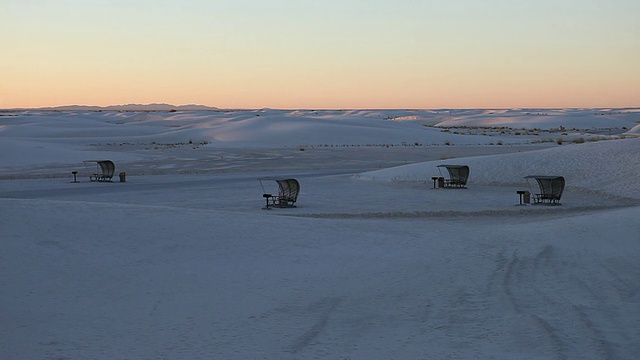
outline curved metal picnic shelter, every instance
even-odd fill
[[[85,166],[87,166],[87,163],[96,163],[96,171],[90,175],[90,181],[108,182],[112,181],[112,177],[114,176],[115,170],[115,164],[110,160],[84,160]]]
[[[444,184],[443,184],[445,188],[466,188],[467,181],[469,176],[470,172],[469,166],[465,165],[448,165],[444,164],[442,165],[438,165],[437,167],[442,177],[442,173],[441,169],[444,168],[446,169],[448,174],[448,178],[444,180]]]
[[[535,175],[524,176],[529,184],[529,180],[535,180],[539,188],[539,192],[533,192],[533,196],[534,204],[560,205],[560,201],[565,185],[565,180],[563,176]]]
[[[264,209],[268,209],[272,207],[287,208],[296,207],[295,203],[296,203],[300,190],[300,184],[295,178],[290,178],[264,177],[259,179],[263,192],[263,197],[266,203]],[[275,181],[278,185],[278,194],[276,195],[266,192],[262,182],[266,180]]]

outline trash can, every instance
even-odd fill
[[[524,191],[523,198],[523,202],[526,204],[530,204],[531,200],[531,193],[528,191]]]
[[[126,173],[124,172],[122,172],[119,174],[120,182],[125,182],[126,180]]]
[[[440,188],[444,188],[445,186],[445,181],[444,177],[439,177],[438,180],[438,187]]]

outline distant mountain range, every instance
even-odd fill
[[[132,104],[103,106],[77,105],[69,105],[53,107],[45,107],[34,109],[37,110],[70,111],[169,111],[173,110],[180,111],[209,110],[218,110],[220,108],[194,104],[180,105],[174,105],[162,103],[153,103],[151,104]]]

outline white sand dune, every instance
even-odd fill
[[[636,137],[637,109],[587,109],[527,110],[261,110],[233,111],[123,112],[0,112],[0,279],[4,288],[0,295],[0,359],[92,358],[177,359],[291,359],[314,358],[359,359],[542,359],[635,359],[640,351],[640,221],[640,139]],[[561,206],[519,206],[515,191],[528,186],[522,177],[532,174],[562,175],[568,180]],[[275,182],[257,182],[263,176],[294,176],[303,186],[297,208],[262,211],[263,191],[276,192]],[[498,126],[534,129],[576,128],[573,134],[544,133],[552,139],[567,136],[565,143],[535,141],[542,135],[492,132],[493,136],[447,132],[442,127],[491,127]],[[465,163],[472,168],[467,190],[432,189],[431,177],[438,174],[438,163]],[[90,183],[82,159],[114,159],[117,172],[126,171],[126,182]],[[592,128],[609,129],[599,142],[572,143],[573,136],[592,136]],[[80,170],[79,183],[71,183],[70,170]]]
[[[502,126],[531,129],[535,128],[542,129],[556,129],[562,127],[566,129],[577,129],[581,130],[619,128],[630,128],[636,125],[640,114],[636,109],[607,110],[589,109],[518,109],[514,110],[495,110],[452,112],[451,118],[436,124],[440,126],[472,126],[479,127]]]
[[[528,175],[563,175],[570,187],[590,192],[598,192],[610,195],[640,199],[640,182],[636,181],[640,172],[640,138],[614,141],[605,141],[572,145],[530,152],[456,159],[452,162],[471,166],[472,172],[470,177],[473,184],[486,185],[516,185],[525,182],[524,177]],[[452,163],[448,160],[422,163],[375,171],[359,175],[362,179],[375,179],[389,181],[404,181],[423,182],[435,175],[439,175],[436,166],[440,164]]]

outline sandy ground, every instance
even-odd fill
[[[0,184],[0,200],[6,210],[0,221],[3,231],[2,294],[4,329],[0,328],[0,355],[7,358],[258,359],[340,358],[345,359],[435,358],[440,359],[540,359],[630,359],[638,352],[637,261],[637,205],[631,201],[566,188],[561,206],[519,206],[516,190],[527,189],[527,184],[503,186],[476,186],[472,175],[467,189],[434,189],[431,179],[412,183],[365,181],[354,175],[366,169],[473,154],[521,150],[507,147],[455,148],[440,147],[427,149],[253,150],[223,151],[197,161],[187,149],[175,149],[118,162],[116,171],[127,171],[126,182],[91,183],[83,170],[77,184],[70,181],[74,164],[45,166],[12,180],[15,172],[5,169]],[[294,176],[303,186],[297,209],[262,210],[262,192],[275,192],[275,182],[257,180],[266,175]]]
[[[250,213],[260,210],[263,204],[262,193],[277,193],[277,184],[272,181],[258,181],[265,176],[296,177],[301,183],[301,193],[295,210],[273,208],[272,215],[332,218],[419,218],[463,216],[526,216],[595,211],[636,204],[625,199],[567,189],[563,195],[563,206],[520,205],[518,190],[536,191],[536,186],[523,180],[520,185],[506,186],[474,186],[472,175],[467,189],[435,189],[430,177],[421,182],[382,182],[358,180],[357,172],[384,167],[446,158],[446,154],[461,156],[515,152],[539,149],[533,146],[515,147],[490,147],[452,148],[444,147],[425,148],[363,149],[312,149],[303,151],[290,149],[270,150],[204,150],[208,155],[196,161],[185,157],[191,151],[184,149],[171,149],[173,156],[166,154],[165,150],[145,160],[119,163],[115,173],[126,168],[125,183],[119,182],[118,175],[109,183],[90,182],[87,175],[91,168],[79,168],[78,183],[72,183],[71,173],[59,173],[59,167],[55,166],[32,170],[41,172],[39,176],[0,183],[0,197],[31,199],[43,198],[61,200],[168,206],[201,209],[215,209]],[[432,176],[440,176],[438,169],[434,167]]]
[[[263,172],[267,173],[298,172],[316,170],[341,170],[355,172],[385,168],[419,162],[468,156],[500,154],[541,149],[550,145],[539,145],[487,146],[426,146],[364,147],[312,148],[266,148],[221,148],[180,146],[172,147],[142,149],[138,146],[104,146],[94,149],[98,151],[110,151],[110,158],[116,162],[116,174],[124,172],[130,175],[216,173]],[[85,166],[82,161],[87,159],[79,159],[77,163],[50,163],[39,165],[4,167],[0,170],[0,179],[58,177],[70,177],[72,171],[78,171],[80,175],[86,177],[94,171],[94,164]]]

